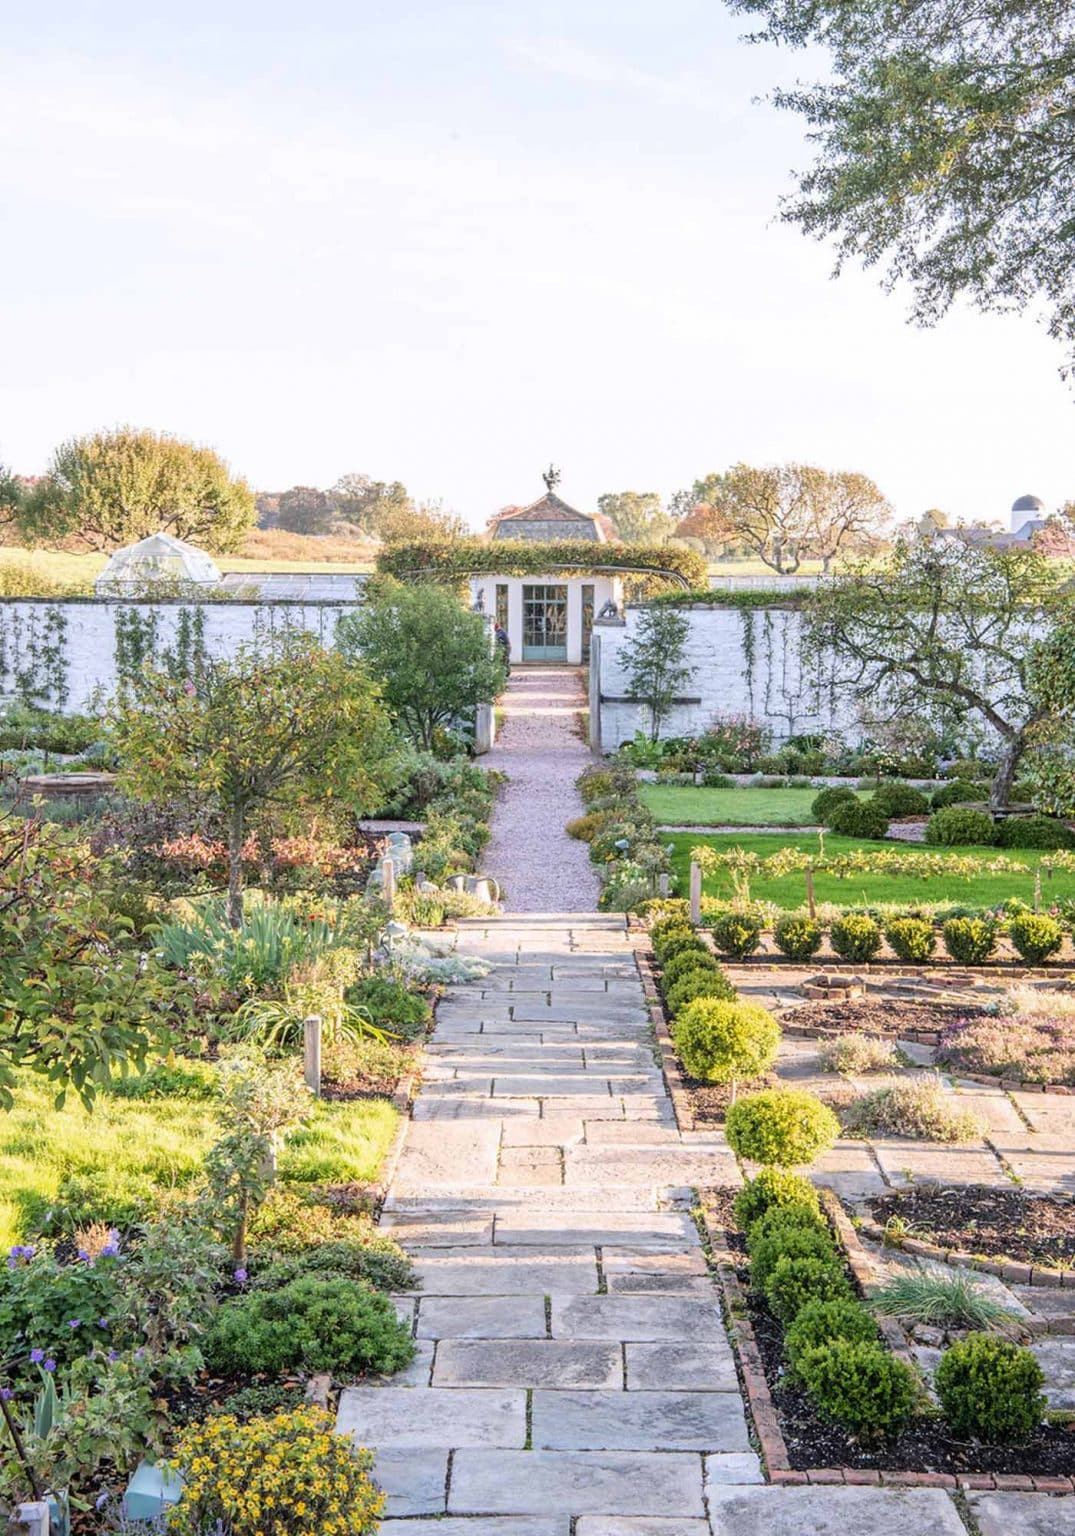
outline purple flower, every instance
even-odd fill
[[[0,1389],[0,1400],[6,1401],[11,1401],[14,1396],[14,1392],[12,1388],[4,1387]]]
[[[107,1356],[108,1362],[115,1362],[119,1357],[118,1351],[114,1349],[109,1349]]]
[[[43,1361],[42,1367],[44,1371],[51,1373],[56,1370],[56,1363],[55,1359],[50,1358]]]
[[[39,1348],[33,1348],[30,1353],[30,1359],[31,1363],[41,1363],[45,1358],[43,1350]]]
[[[243,1283],[248,1279],[248,1272],[245,1268],[241,1267],[234,1270],[234,1278],[236,1282]]]
[[[97,1321],[97,1326],[102,1329],[106,1329],[109,1325],[109,1320],[105,1317],[99,1317]]]
[[[83,1249],[78,1249],[78,1259],[83,1262],[92,1262],[91,1256],[87,1250]]]
[[[77,1319],[72,1319],[67,1321],[66,1326],[73,1331],[81,1326],[81,1320]]]
[[[95,1502],[95,1508],[99,1510],[108,1502],[110,1495],[107,1490],[100,1494]]]

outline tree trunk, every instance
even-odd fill
[[[997,772],[993,781],[990,799],[990,810],[995,814],[1007,809],[1017,768],[1026,748],[1022,733],[1007,737]]]
[[[242,854],[244,838],[244,809],[240,803],[232,807],[229,828],[227,918],[230,927],[236,930],[241,929],[243,917],[243,883]]]
[[[246,1255],[246,1244],[249,1209],[247,1196],[243,1195],[240,1201],[236,1228],[233,1238],[232,1255],[235,1265],[240,1267],[245,1263]]]

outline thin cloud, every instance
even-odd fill
[[[686,74],[666,75],[645,70],[622,59],[561,38],[518,39],[507,42],[507,51],[537,71],[588,84],[608,87],[670,105],[716,116],[724,116],[712,83],[696,75]]]

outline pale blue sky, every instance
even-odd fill
[[[797,458],[872,473],[905,517],[936,504],[959,516],[1004,516],[1015,495],[1031,490],[1052,503],[1075,495],[1073,395],[1057,376],[1061,355],[1029,318],[955,314],[933,333],[905,325],[906,301],[857,271],[830,282],[831,253],[774,220],[778,199],[809,154],[797,123],[751,98],[810,67],[802,58],[740,43],[742,25],[713,0],[439,0],[157,3],[9,4],[0,45],[0,260],[4,365],[0,387],[0,457],[27,474],[44,469],[52,445],[69,434],[126,420],[210,442],[259,488],[329,482],[348,469],[404,480],[416,496],[439,497],[478,524],[502,503],[532,499],[550,456],[563,467],[563,495],[587,507],[603,489],[672,489],[732,462]]]

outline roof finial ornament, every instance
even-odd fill
[[[561,472],[551,461],[547,469],[543,472],[542,477],[546,486],[547,492],[551,494],[560,482],[561,476]]]

